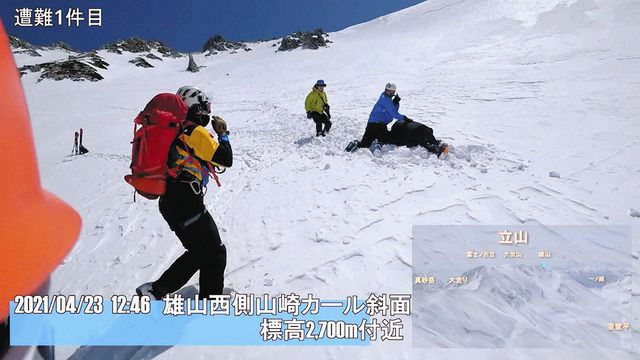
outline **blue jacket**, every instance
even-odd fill
[[[399,108],[399,102],[397,105],[393,103],[391,97],[385,95],[383,92],[375,105],[369,116],[368,123],[381,123],[388,124],[393,121],[394,118],[403,121],[405,116],[398,112]]]

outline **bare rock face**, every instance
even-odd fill
[[[110,52],[121,54],[124,52],[129,52],[136,53],[147,52],[151,51],[151,48],[147,42],[141,39],[133,37],[129,39],[108,44],[103,46],[103,48]]]
[[[162,61],[162,58],[159,57],[153,54],[154,53],[150,53],[145,56],[145,57],[153,60],[157,60]]]
[[[108,44],[101,47],[101,48],[113,53],[122,54],[123,52],[140,53],[148,52],[155,50],[159,52],[164,57],[180,58],[184,55],[170,48],[162,42],[157,40],[151,41],[147,41],[134,37],[128,39]]]
[[[90,81],[94,82],[102,80],[103,78],[92,65],[88,64],[84,61],[76,59],[67,60],[51,62],[34,65],[27,65],[19,68],[21,75],[26,74],[27,71],[34,72],[42,72],[37,82],[39,82],[45,79],[51,79],[57,81],[68,79],[74,81]]]
[[[67,60],[61,60],[31,65],[26,65],[19,68],[21,77],[29,72],[40,72],[40,76],[37,81],[39,82],[45,79],[51,79],[57,81],[68,79],[74,81],[90,81],[94,82],[102,80],[104,78],[99,74],[98,69],[108,69],[109,64],[95,52],[90,52],[86,53],[80,53],[76,55],[69,55]]]
[[[14,51],[14,53],[19,54],[27,54],[34,57],[40,57],[42,56],[39,52],[34,49],[25,49],[23,50],[18,50]]]
[[[42,56],[37,50],[39,47],[33,45],[19,38],[13,36],[9,36],[10,46],[15,54],[27,54],[36,57],[40,57]]]
[[[69,55],[68,60],[80,60],[85,62],[95,67],[103,69],[108,69],[109,64],[101,57],[95,52],[90,52],[88,53],[83,53],[76,55]]]
[[[192,54],[189,54],[189,61],[188,66],[186,70],[190,72],[194,72],[194,73],[199,71],[199,68],[195,62],[193,58]]]
[[[23,40],[14,36],[9,36],[10,47],[14,49],[34,49],[35,47],[31,44],[26,41]]]
[[[157,41],[153,41],[149,42],[149,43],[151,47],[156,49],[163,57],[176,58],[180,58],[184,56],[185,55],[169,47],[165,44],[163,42],[159,41],[155,40]]]
[[[298,31],[282,38],[280,46],[276,51],[287,51],[299,48],[306,49],[317,49],[321,47],[326,47],[330,40],[326,39],[329,35],[321,29],[310,32],[304,32]]]
[[[68,44],[64,42],[60,41],[58,42],[53,43],[49,46],[48,47],[52,49],[60,49],[65,50],[71,52],[78,52],[78,51],[74,49]]]
[[[215,35],[207,40],[203,46],[202,52],[207,53],[206,56],[214,55],[220,52],[229,50],[233,52],[237,52],[238,50],[251,51],[252,49],[248,47],[245,43],[241,42],[234,42],[225,40],[222,35]]]
[[[154,66],[152,65],[143,58],[141,57],[136,57],[136,58],[129,61],[129,63],[131,63],[135,65],[136,66],[146,68],[153,68]]]

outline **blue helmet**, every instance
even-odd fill
[[[325,80],[320,79],[319,81],[318,79],[315,85],[316,86],[327,86],[325,82],[323,81]]]

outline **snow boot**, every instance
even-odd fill
[[[435,153],[439,158],[444,157],[449,154],[448,153],[448,145],[445,143],[440,142],[442,141],[437,141],[436,143],[432,143],[428,144],[425,146],[429,152]]]
[[[381,157],[382,155],[382,147],[378,140],[376,140],[378,139],[374,140],[369,148],[372,153],[375,157]]]
[[[437,141],[439,142],[436,148],[437,157],[442,158],[446,157],[449,153],[449,149],[448,144]]]
[[[358,148],[359,142],[358,140],[354,140],[350,142],[345,149],[346,152],[353,152],[357,150]]]
[[[136,288],[136,294],[139,296],[149,296],[154,299],[157,300],[161,300],[163,296],[156,291],[153,287],[153,283],[152,282],[148,282],[148,283],[143,284]]]

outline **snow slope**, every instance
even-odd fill
[[[128,172],[132,119],[155,93],[172,92],[184,84],[198,84],[213,95],[215,112],[228,121],[235,154],[234,166],[221,177],[223,188],[210,187],[206,200],[228,249],[227,284],[240,292],[279,294],[293,292],[331,298],[378,293],[410,293],[412,288],[412,224],[629,224],[637,228],[640,219],[629,215],[639,208],[640,94],[638,23],[640,4],[633,0],[540,0],[435,0],[332,34],[330,47],[314,51],[274,52],[273,42],[253,44],[253,52],[193,57],[203,70],[195,74],[185,72],[187,59],[150,60],[156,68],[143,70],[127,63],[137,55],[100,52],[110,66],[99,83],[36,82],[37,74],[26,74],[22,79],[28,100],[44,186],[70,203],[83,217],[83,229],[76,247],[53,275],[52,292],[67,294],[130,294],[135,286],[158,277],[183,250],[151,201],[133,202],[132,190],[121,178]],[[418,359],[531,359],[536,358],[633,359],[639,351],[514,349],[412,349],[411,322],[407,322],[404,343],[378,343],[362,347],[164,348],[157,358],[206,358],[255,359],[301,357],[307,358]],[[385,147],[381,159],[364,150],[351,154],[342,152],[348,141],[362,136],[369,111],[388,80],[397,83],[402,100],[401,112],[434,128],[436,136],[454,145],[453,154],[444,162],[419,149]],[[313,138],[313,124],[304,117],[303,99],[317,78],[325,79],[335,127],[327,138]],[[69,158],[74,131],[82,126],[89,155]],[[41,61],[21,54],[15,58],[19,66]],[[637,275],[638,231],[634,232],[634,271]],[[77,349],[57,348],[60,357],[72,355]],[[485,272],[484,277],[504,278],[500,272]],[[559,172],[561,178],[549,177],[551,171]],[[634,282],[635,304],[639,290]],[[638,323],[637,310],[631,322]]]

